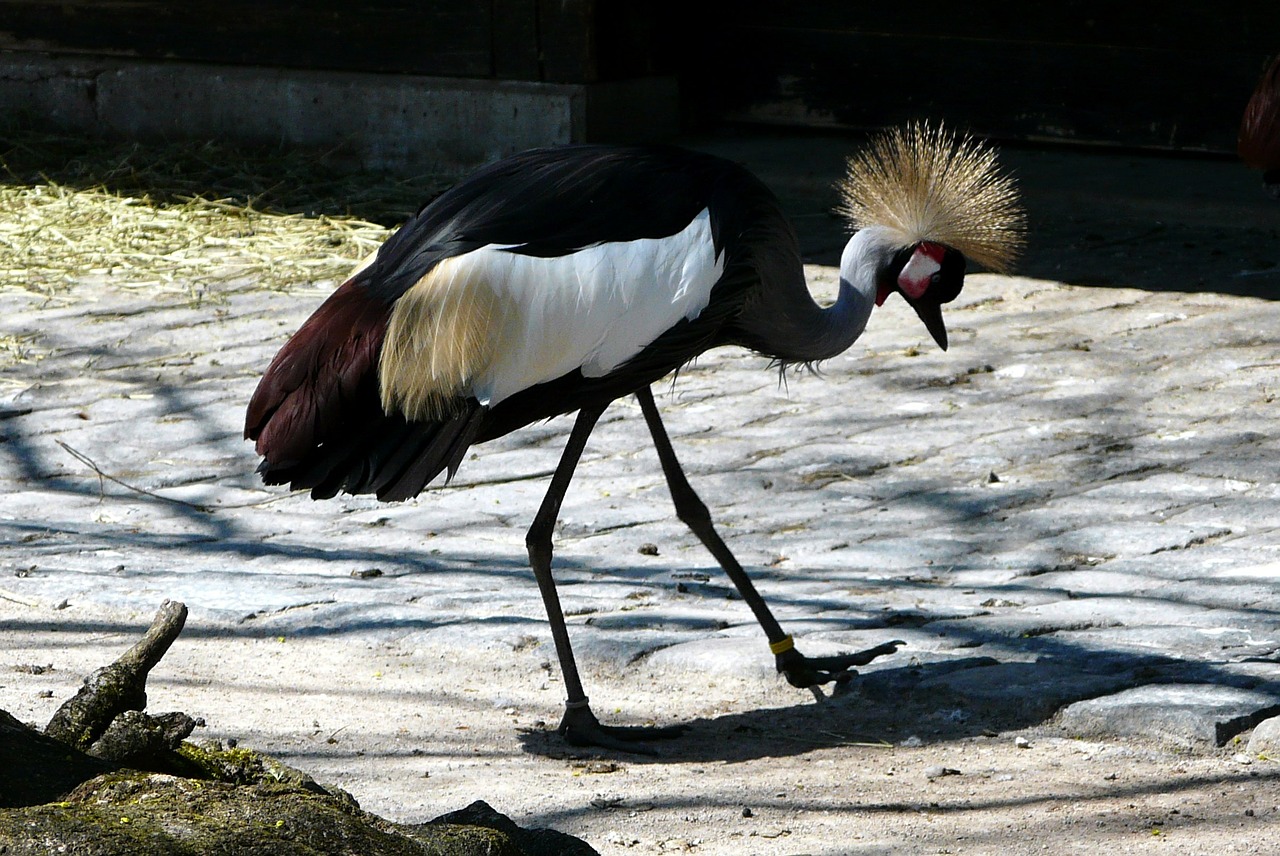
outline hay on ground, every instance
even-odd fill
[[[214,143],[143,145],[48,135],[10,133],[0,143],[0,290],[25,290],[59,301],[73,301],[95,286],[199,300],[214,298],[229,288],[285,289],[340,281],[355,264],[385,240],[389,230],[444,187],[439,177],[404,181],[385,176],[353,175],[328,165],[324,158],[310,153],[242,150]]]

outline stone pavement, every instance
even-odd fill
[[[816,375],[779,376],[760,358],[730,349],[706,355],[657,392],[678,452],[726,538],[803,651],[829,653],[901,638],[908,646],[863,671],[862,692],[934,694],[952,707],[990,706],[1028,726],[1055,717],[1073,735],[1137,734],[1191,746],[1220,744],[1280,710],[1280,430],[1277,426],[1279,302],[1243,296],[1070,286],[1052,280],[978,275],[947,313],[952,349],[940,353],[907,307],[896,299],[875,314],[865,337]],[[270,355],[322,297],[322,289],[271,294],[241,283],[202,303],[104,289],[66,305],[0,290],[0,336],[21,336],[26,359],[5,365],[0,397],[0,620],[39,630],[91,605],[149,613],[164,597],[186,601],[195,623],[233,634],[336,634],[506,652],[547,636],[541,604],[525,563],[523,535],[559,453],[568,420],[537,425],[474,450],[452,485],[396,506],[350,497],[320,504],[257,483],[251,446],[239,439],[244,405]],[[674,517],[637,406],[627,400],[613,405],[593,437],[560,517],[556,567],[576,649],[587,669],[668,668],[672,675],[731,673],[775,681],[763,637],[708,555]],[[832,295],[834,270],[810,268],[814,290]]]

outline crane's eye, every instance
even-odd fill
[[[929,296],[940,304],[952,301],[959,295],[963,287],[966,267],[965,257],[958,251],[948,248],[943,257],[940,268],[932,276],[927,292]]]

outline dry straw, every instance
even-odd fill
[[[281,289],[338,280],[387,237],[388,230],[442,188],[441,180],[403,181],[344,173],[317,156],[298,153],[242,151],[210,142],[145,146],[45,135],[10,133],[0,141],[0,290],[26,290],[60,302],[81,299],[104,287],[197,300],[213,298],[229,289]]]

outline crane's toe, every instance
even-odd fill
[[[594,746],[637,754],[649,755],[656,754],[652,748],[642,745],[648,741],[672,739],[681,735],[686,730],[684,725],[657,727],[633,726],[612,726],[602,725],[587,705],[567,705],[565,713],[557,730],[567,743],[577,746]]]
[[[894,653],[905,641],[893,640],[863,651],[840,655],[817,657],[808,657],[793,648],[777,655],[777,668],[794,687],[809,688],[829,683],[844,684],[857,674],[853,667],[867,664],[878,657]]]

